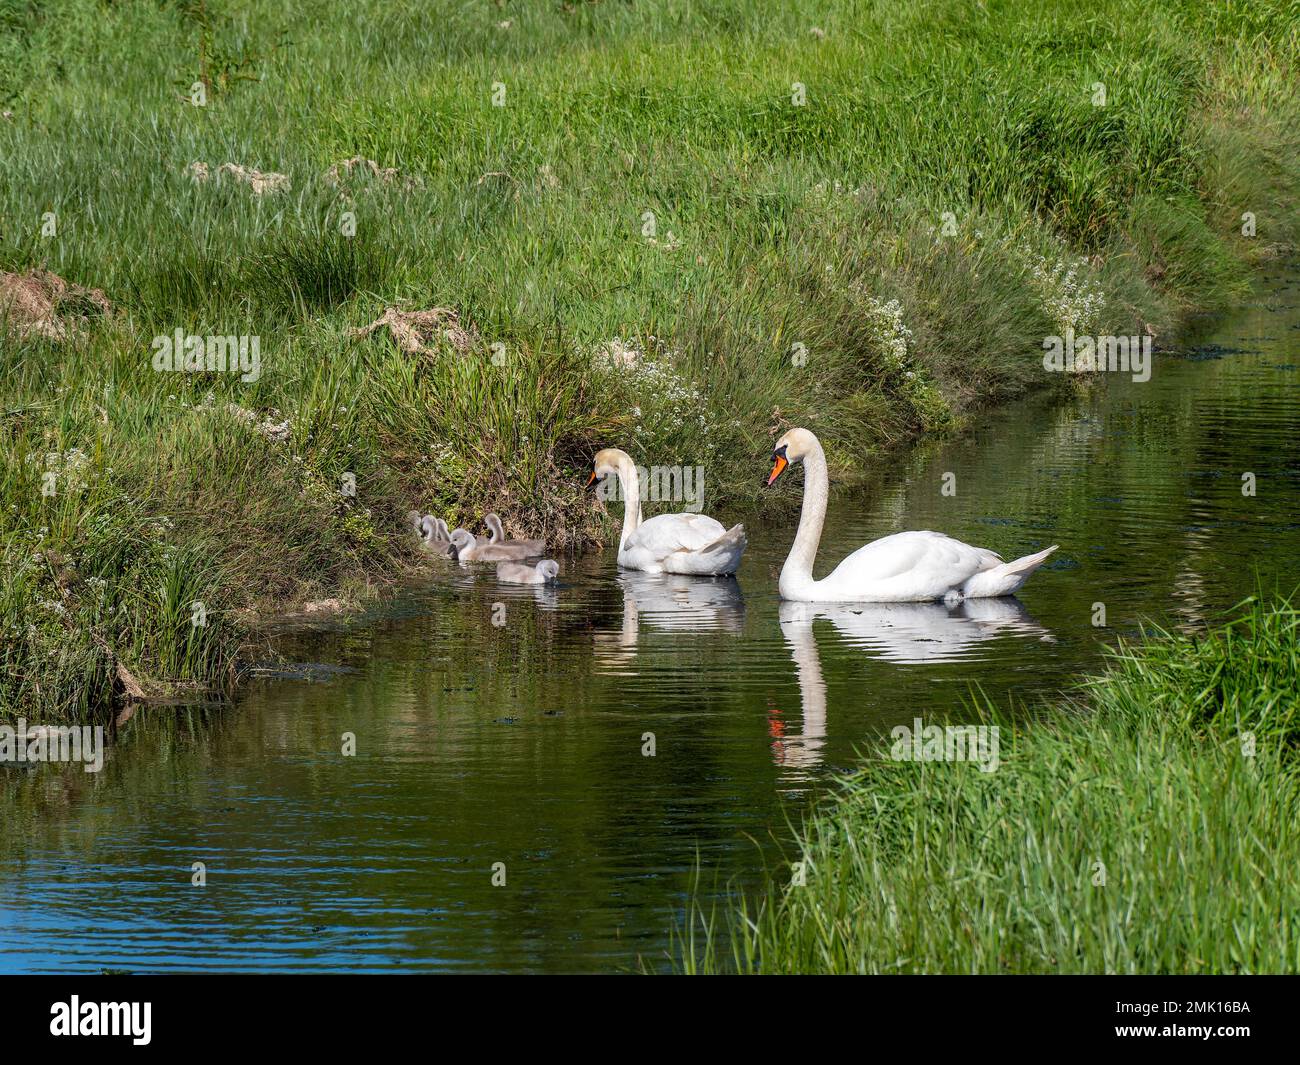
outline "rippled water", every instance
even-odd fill
[[[571,559],[553,592],[496,585],[490,569],[453,569],[343,631],[285,640],[297,667],[253,682],[235,707],[154,708],[136,717],[99,775],[46,767],[0,775],[0,968],[11,971],[129,969],[570,970],[662,967],[697,854],[709,875],[751,885],[828,778],[891,725],[940,714],[961,721],[973,689],[1020,704],[1057,690],[1099,661],[1099,641],[1136,630],[1142,618],[1193,629],[1251,592],[1258,581],[1292,587],[1300,554],[1300,322],[1295,283],[1274,278],[1265,302],[1213,325],[1189,354],[1160,357],[1148,384],[1116,376],[1067,404],[1034,401],[994,414],[961,439],[890,460],[863,491],[833,497],[817,573],[869,539],[903,528],[936,528],[1012,557],[1058,542],[1062,548],[1013,601],[824,608],[778,603],[775,583],[794,524],[748,522],[751,544],[738,581],[619,575],[609,555]],[[194,861],[206,863],[207,887],[190,886]],[[1256,474],[1257,495],[1242,496],[1242,473]],[[356,735],[356,757],[340,756],[344,733]],[[940,494],[946,472],[956,474],[956,496]],[[493,863],[504,863],[506,884],[493,887]],[[1093,627],[1097,603],[1105,604],[1106,628]],[[775,491],[798,492],[797,471]]]

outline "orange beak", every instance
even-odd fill
[[[589,479],[585,487],[590,488],[595,482],[597,480],[596,473],[593,471],[591,474]]]
[[[765,487],[771,487],[789,464],[787,459],[782,455],[776,455],[773,468],[765,483]]]

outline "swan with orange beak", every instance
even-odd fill
[[[1012,596],[1056,549],[1056,545],[1006,563],[991,550],[975,547],[935,531],[903,531],[873,541],[850,554],[827,576],[817,581],[812,574],[828,504],[828,470],[824,452],[816,436],[807,429],[794,428],[779,438],[772,454],[773,467],[764,484],[770,488],[791,464],[801,463],[804,468],[804,498],[796,537],[780,575],[779,592],[782,599],[807,602],[911,602]]]
[[[616,477],[624,501],[625,511],[618,552],[619,567],[650,573],[670,573],[715,576],[735,574],[747,543],[743,525],[738,524],[729,529],[713,518],[697,513],[663,514],[641,521],[640,487],[637,469],[629,455],[619,449],[609,448],[597,453],[587,487],[603,486]]]

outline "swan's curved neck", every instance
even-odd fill
[[[619,546],[620,553],[623,550],[629,537],[635,532],[641,521],[641,513],[639,491],[639,480],[635,464],[628,457],[620,460],[618,471],[619,482],[625,505],[625,511]]]
[[[828,500],[828,473],[825,455],[820,443],[815,440],[803,459],[804,477],[804,494],[799,524],[794,541],[781,573],[779,587],[783,596],[797,586],[813,583],[812,572],[824,523]]]
[[[488,544],[495,544],[503,538],[503,533],[499,518],[494,514],[490,514],[485,519],[485,523],[489,531]]]

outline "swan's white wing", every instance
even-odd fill
[[[655,516],[642,523],[628,539],[625,545],[625,551],[643,550],[659,560],[679,551],[701,551],[726,533],[726,529],[715,519],[702,514],[680,513]]]
[[[959,587],[974,574],[1000,564],[1000,558],[991,551],[966,544],[943,534],[930,531],[907,531],[884,537],[868,544],[849,555],[821,582],[836,589],[859,590],[873,597],[921,600],[942,597],[951,590]]]

